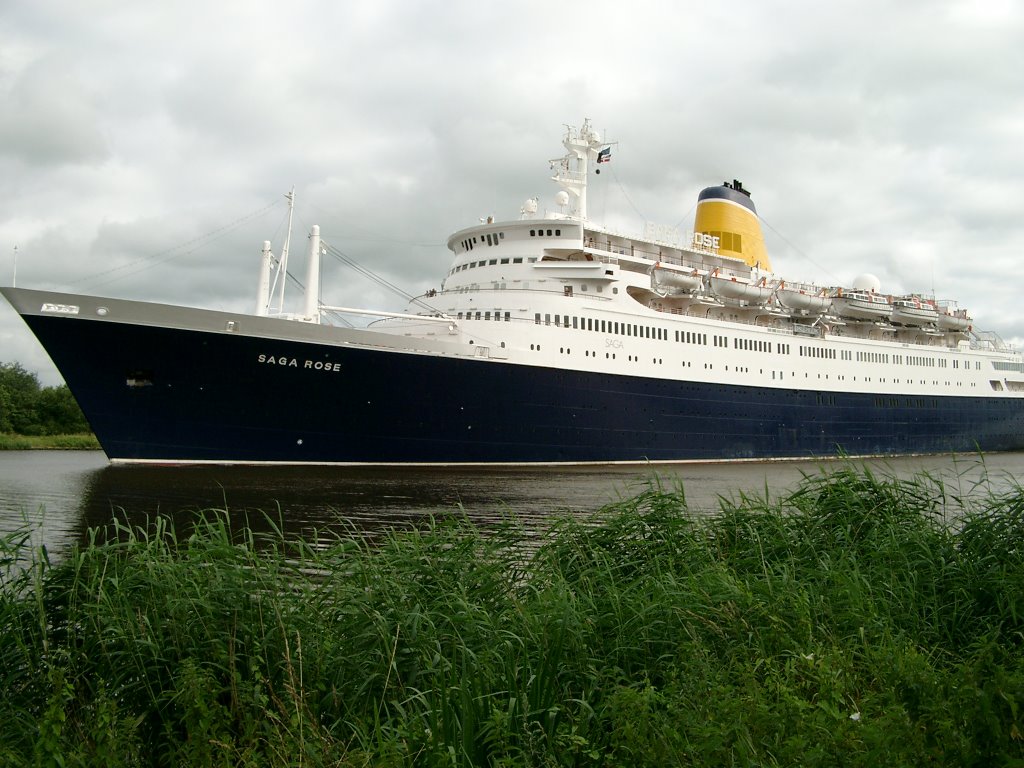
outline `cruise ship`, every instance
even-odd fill
[[[587,218],[587,181],[611,159],[612,148],[587,121],[564,134],[565,155],[549,162],[556,191],[550,211],[531,198],[511,218],[486,218],[449,236],[451,263],[441,282],[398,313],[331,306],[320,297],[320,257],[325,247],[316,226],[310,234],[302,312],[283,312],[288,242],[277,255],[264,243],[253,315],[14,287],[2,290],[59,368],[111,462],[358,464],[556,464],[710,461],[1012,450],[1024,448],[1024,359],[993,334],[979,332],[967,310],[924,294],[890,295],[867,273],[842,286],[799,283],[773,271],[752,197],[738,180],[699,192],[692,233],[652,226],[637,234],[620,233]],[[329,321],[340,314],[367,318],[357,327]]]

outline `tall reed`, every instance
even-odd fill
[[[593,516],[563,514],[537,541],[509,522],[483,533],[459,515],[369,541],[352,532],[292,541],[270,520],[268,535],[233,527],[225,511],[207,510],[186,534],[161,517],[135,527],[117,519],[57,564],[17,533],[0,540],[0,559],[24,565],[3,570],[0,615],[0,765],[292,766],[351,765],[992,765],[1024,760],[1020,709],[1024,699],[1024,492],[953,488],[926,474],[904,481],[850,465],[809,477],[783,497],[741,493],[710,517],[690,514],[682,488],[652,485]]]

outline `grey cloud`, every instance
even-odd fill
[[[448,266],[447,235],[488,214],[511,219],[530,195],[551,206],[548,159],[559,155],[562,124],[589,117],[619,145],[590,197],[594,216],[632,232],[649,220],[671,225],[684,221],[701,187],[736,177],[752,189],[779,272],[838,283],[866,270],[905,290],[934,288],[974,309],[978,325],[1024,336],[1024,318],[1009,281],[991,276],[1015,274],[1024,234],[1014,207],[1024,195],[1023,109],[1014,95],[1024,91],[1020,13],[992,19],[970,3],[860,1],[708,4],[590,2],[553,4],[532,0],[505,7],[473,2],[306,3],[261,9],[244,2],[144,5],[110,0],[98,10],[62,0],[41,0],[6,18],[18,55],[0,60],[0,91],[23,117],[16,126],[8,109],[0,117],[0,192],[8,203],[0,213],[0,275],[8,275],[11,246],[20,245],[19,283],[83,287],[137,298],[249,309],[262,239],[281,247],[283,204],[199,248],[158,255],[245,216],[297,185],[296,270],[301,276],[305,229],[317,222],[328,242],[412,292],[436,285]],[[401,302],[329,261],[322,290],[331,303],[401,306]],[[0,331],[21,340],[27,332],[0,313]]]
[[[14,77],[0,98],[5,105],[0,114],[0,154],[12,157],[29,166],[46,166],[101,162],[111,155],[102,124],[100,104],[84,83],[76,77],[68,62],[41,60],[30,65]]]

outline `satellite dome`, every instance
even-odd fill
[[[538,208],[538,202],[536,198],[528,198],[524,203],[522,209],[524,213],[532,214],[537,212]]]
[[[861,291],[868,291],[876,293],[881,293],[880,281],[874,274],[864,273],[857,276],[853,282],[853,289]]]
[[[564,190],[560,190],[555,196],[555,200],[557,205],[564,208],[568,204],[569,200],[569,194]]]

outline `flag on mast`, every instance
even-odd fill
[[[596,161],[598,163],[610,162],[611,158],[611,147],[605,147],[599,151]]]

